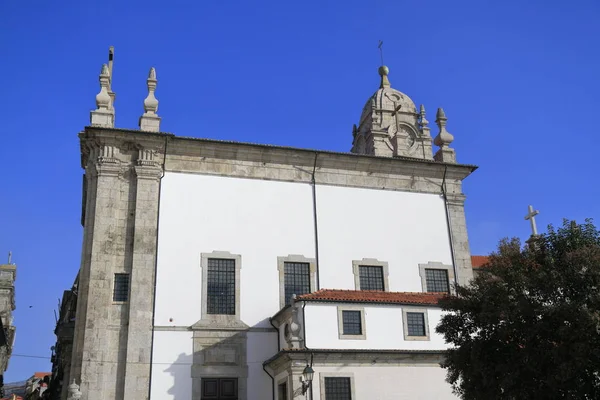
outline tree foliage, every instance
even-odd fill
[[[518,239],[501,241],[496,252],[490,255],[488,263],[468,287],[456,287],[456,295],[442,299],[442,307],[448,312],[435,330],[452,346],[443,365],[447,370],[447,379],[461,399],[600,399],[600,233],[589,219],[581,225],[565,220],[560,228],[548,227],[548,233],[533,238],[523,247]]]

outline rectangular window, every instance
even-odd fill
[[[406,312],[406,319],[408,336],[426,336],[425,323],[424,313],[416,312]]]
[[[125,273],[118,273],[114,275],[113,301],[120,302],[124,302],[128,300],[129,288],[129,274]]]
[[[343,335],[362,335],[361,311],[357,311],[344,310],[342,311],[343,329]]]
[[[288,399],[287,386],[287,382],[286,384],[285,382],[278,385],[278,400],[286,400]]]
[[[449,293],[449,283],[448,274],[447,270],[443,269],[425,269],[426,277],[426,286],[428,292],[442,292]]]
[[[202,386],[202,391],[201,400],[238,400],[238,385],[237,378],[201,378]]]
[[[383,269],[381,266],[364,266],[360,265],[359,268],[360,290],[370,290],[383,291],[385,290],[384,286]]]
[[[290,304],[291,298],[293,294],[300,295],[306,294],[311,292],[310,283],[310,264],[302,262],[284,262],[284,279],[285,301],[286,305]]]
[[[207,261],[207,314],[235,315],[236,294],[235,269],[235,259],[225,259],[209,258]]]
[[[348,377],[324,377],[325,395],[325,400],[352,400],[351,391],[351,379]]]

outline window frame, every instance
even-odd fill
[[[350,372],[339,373],[333,372],[320,372],[319,375],[319,383],[320,399],[325,400],[329,400],[326,398],[325,385],[325,378],[350,378],[350,388],[351,400],[357,400],[356,394],[355,385],[354,373]]]
[[[365,290],[360,287],[360,266],[373,267],[382,267],[383,279],[384,291],[389,293],[389,266],[388,262],[382,261],[375,259],[368,258],[364,258],[361,260],[352,260],[355,288],[357,290]]]
[[[451,265],[444,264],[440,262],[431,262],[431,261],[426,264],[419,264],[419,274],[421,278],[422,291],[426,293],[428,292],[426,274],[426,269],[430,269],[445,270],[447,271],[448,280],[449,294],[455,294],[455,283],[456,283],[454,271],[454,267]]]
[[[241,292],[240,288],[241,264],[241,255],[231,254],[230,252],[222,251],[214,251],[210,253],[201,253],[202,285],[202,290],[201,319],[203,320],[214,321],[224,323],[228,321],[240,321],[240,297]],[[230,259],[234,260],[235,266],[235,314],[208,314],[208,259]]]
[[[310,292],[314,292],[316,289],[316,258],[308,258],[302,255],[290,254],[291,255],[277,257],[277,265],[279,276],[279,287],[280,309],[284,308],[286,306],[285,297],[285,263],[309,263],[309,274]]]
[[[116,304],[123,304],[128,302],[130,298],[131,276],[129,273],[125,272],[117,272],[119,273],[114,273],[113,277],[112,290],[112,302]],[[115,299],[117,284],[117,276],[126,276],[127,278],[126,300],[117,300]]]
[[[402,321],[404,337],[404,341],[430,341],[430,331],[429,326],[427,308],[409,307],[403,307],[402,312]],[[425,336],[412,336],[408,334],[407,313],[422,313],[424,322]]]
[[[347,305],[337,307],[338,321],[338,338],[341,340],[366,340],[367,336],[366,332],[365,313],[364,306],[348,305]],[[359,335],[344,334],[343,325],[343,311],[360,311],[361,329],[361,334]]]

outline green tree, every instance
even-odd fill
[[[436,329],[451,346],[443,365],[447,370],[447,380],[462,399],[600,399],[600,233],[589,219],[581,225],[565,220],[559,229],[549,226],[548,232],[531,239],[522,247],[518,239],[502,239],[496,252],[490,255],[488,263],[470,285],[456,288],[456,295],[442,299],[442,308],[447,312]]]

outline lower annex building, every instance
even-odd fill
[[[432,139],[424,107],[417,108],[409,97],[390,86],[387,67],[379,68],[380,87],[369,97],[353,130],[351,153],[344,153],[184,137],[160,132],[155,70],[151,68],[139,131],[115,128],[115,96],[111,86],[113,49],[108,62],[101,69],[99,91],[89,125],[79,134],[84,177],[82,221],[84,228],[82,262],[79,270],[70,366],[60,364],[63,383],[77,382],[69,389],[89,400],[103,399],[250,400],[311,398],[317,400],[382,399],[455,399],[439,365],[447,345],[434,329],[443,314],[436,301],[456,284],[467,284],[473,275],[465,218],[462,183],[477,167],[457,162],[443,109],[436,110],[437,135]]]

